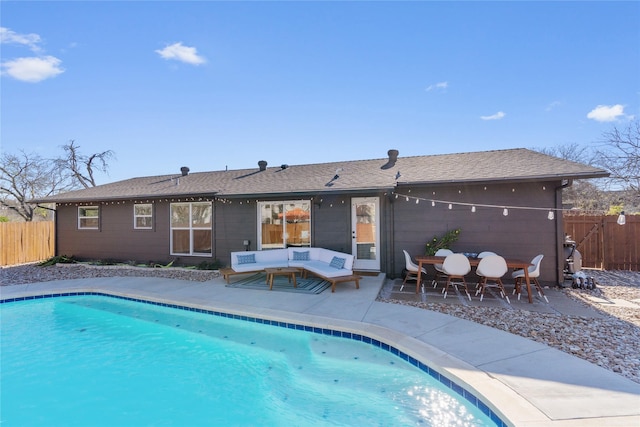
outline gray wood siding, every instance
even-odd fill
[[[426,242],[456,227],[462,229],[459,240],[452,246],[455,251],[468,252],[494,251],[505,256],[529,260],[539,253],[546,255],[542,265],[542,280],[548,282],[558,281],[559,266],[564,262],[561,258],[562,227],[560,214],[554,222],[547,219],[548,210],[528,210],[510,209],[508,217],[503,216],[501,208],[486,208],[479,204],[557,208],[560,201],[556,189],[560,182],[538,182],[519,184],[475,185],[456,185],[436,187],[399,187],[397,192],[411,196],[409,201],[380,193],[380,209],[381,243],[379,251],[382,271],[393,277],[398,277],[404,267],[403,249],[414,255],[424,254]],[[57,255],[73,255],[83,259],[111,259],[126,261],[167,263],[176,257],[170,256],[170,201],[154,201],[154,230],[134,230],[133,225],[133,202],[99,204],[101,211],[101,227],[99,231],[77,229],[77,208],[75,204],[59,205],[57,216]],[[258,238],[257,204],[255,199],[214,202],[213,257],[180,257],[178,262],[187,266],[217,259],[230,266],[230,252],[244,250],[243,240],[251,240],[250,250],[256,250]],[[351,197],[372,197],[371,193],[343,195],[323,195],[321,205],[317,196],[312,204],[312,245],[344,252],[351,253]],[[450,211],[446,204],[439,203],[433,208],[429,199],[478,204],[476,212],[472,214],[470,206],[454,205]],[[297,200],[311,198],[298,196],[289,198]],[[417,205],[415,197],[422,199]],[[276,200],[287,200],[286,196]]]
[[[541,253],[545,255],[541,268],[541,280],[552,281],[557,280],[557,222],[548,220],[546,210],[529,210],[509,209],[509,216],[504,216],[501,208],[476,206],[476,212],[472,214],[470,206],[454,205],[450,211],[446,204],[438,203],[433,208],[430,202],[421,200],[417,205],[413,197],[408,201],[401,197],[393,199],[395,248],[394,255],[396,262],[392,269],[397,277],[404,267],[403,248],[413,255],[424,254],[426,242],[436,236],[442,236],[447,230],[461,228],[459,240],[452,245],[452,249],[457,252],[480,252],[485,250],[492,251],[507,257],[528,260]],[[406,194],[419,198],[504,206],[555,207],[556,199],[555,186],[560,183],[533,183],[529,184],[485,186],[481,185],[460,185],[427,189],[399,189],[397,193]]]
[[[57,254],[72,255],[84,260],[105,260],[134,261],[139,263],[156,262],[165,264],[178,257],[170,255],[170,231],[169,227],[170,213],[170,202],[154,202],[154,228],[150,230],[142,230],[134,229],[133,220],[133,202],[120,203],[97,204],[100,208],[100,230],[79,230],[77,226],[77,205],[57,206]],[[210,261],[212,257],[201,257],[181,256],[177,261],[186,265],[194,265],[206,260]]]
[[[230,253],[234,251],[244,251],[243,240],[251,240],[249,250],[256,250],[258,238],[257,224],[257,204],[255,200],[239,202],[241,201],[234,200],[233,202],[216,202],[214,208],[215,225],[214,228],[214,249],[216,258],[228,266],[231,264]]]
[[[312,245],[316,247],[321,247],[346,253],[351,253],[351,198],[348,196],[325,196],[320,206],[313,204],[312,221]]]

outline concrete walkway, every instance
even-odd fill
[[[477,396],[484,396],[486,404],[508,424],[518,426],[640,426],[640,385],[619,375],[567,354],[524,338],[447,315],[407,306],[375,301],[385,282],[384,275],[362,278],[359,291],[350,283],[338,285],[335,294],[327,290],[317,296],[280,292],[227,288],[221,278],[206,282],[196,282],[154,278],[120,277],[66,280],[0,287],[0,299],[73,291],[99,292],[207,309],[361,333],[392,345],[445,375]]]

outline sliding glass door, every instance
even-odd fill
[[[260,225],[259,248],[264,249],[286,248],[291,246],[300,247],[311,247],[311,205],[310,201],[301,201],[285,201],[263,202],[259,202],[259,217]]]

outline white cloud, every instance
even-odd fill
[[[446,82],[439,82],[435,84],[433,84],[429,86],[425,89],[428,92],[437,89],[444,91],[448,88],[448,82],[444,81]]]
[[[29,34],[19,34],[5,27],[0,27],[0,43],[5,44],[14,44],[23,45],[29,47],[32,51],[37,52],[41,51],[39,44],[42,41],[39,35],[33,33]]]
[[[35,83],[50,78],[54,77],[64,72],[60,66],[61,60],[52,56],[45,56],[43,57],[27,57],[10,60],[2,63],[2,74],[7,75],[15,79],[26,82]]]
[[[167,46],[163,49],[155,50],[163,59],[170,60],[175,60],[194,65],[199,65],[205,63],[206,59],[203,57],[198,55],[196,48],[182,45],[182,42],[178,42]]]
[[[611,122],[615,121],[620,118],[627,117],[624,112],[624,106],[620,104],[619,104],[609,106],[605,105],[599,105],[587,114],[587,118],[600,122]]]
[[[554,101],[547,105],[546,109],[544,110],[548,112],[551,111],[562,105],[562,102],[558,101]]]
[[[505,117],[506,115],[504,112],[500,111],[490,116],[481,116],[480,118],[483,120],[499,120]]]
[[[64,72],[60,66],[61,60],[52,56],[36,56],[32,57],[23,57],[9,60],[1,63],[1,74],[21,81],[33,83],[39,82],[46,79],[54,77]],[[40,47],[41,39],[39,35],[34,33],[26,34],[19,34],[6,27],[0,27],[0,44],[12,44],[26,47],[36,54],[42,55],[43,49]]]

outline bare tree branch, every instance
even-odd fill
[[[109,150],[87,156],[82,155],[79,150],[80,146],[75,144],[75,140],[71,140],[68,144],[62,147],[65,153],[65,157],[58,159],[60,166],[69,169],[74,179],[85,188],[97,186],[94,175],[95,170],[99,170],[103,172],[108,172],[108,161],[114,157],[114,152]]]
[[[630,190],[636,193],[640,193],[640,121],[637,120],[632,122],[625,129],[620,129],[615,126],[613,130],[604,133],[600,142],[602,147],[596,153],[596,164],[610,171],[611,175],[609,181],[612,186],[625,190]]]
[[[584,164],[593,164],[593,155],[587,147],[576,143],[569,143],[551,147],[535,148],[535,150],[548,155]]]
[[[33,221],[38,206],[27,202],[35,198],[45,197],[59,192],[73,189],[73,183],[65,170],[59,169],[56,162],[43,159],[38,154],[32,154],[21,151],[20,155],[4,153],[0,159],[0,204],[20,215],[26,221]]]

